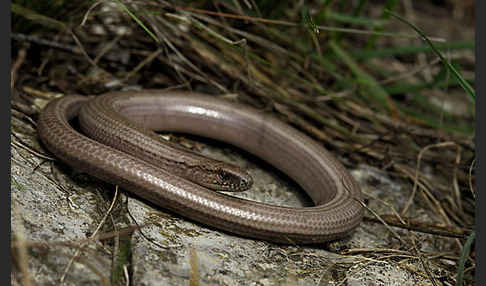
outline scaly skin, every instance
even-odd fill
[[[79,96],[69,96],[52,101],[42,112],[38,124],[38,133],[47,148],[64,162],[89,174],[117,185],[159,206],[173,211],[185,217],[222,230],[248,237],[281,243],[307,244],[318,243],[341,238],[357,227],[362,219],[361,192],[357,183],[337,160],[321,146],[300,132],[281,122],[270,115],[245,106],[201,94],[178,92],[143,91],[110,93],[90,100]],[[191,152],[174,154],[172,150],[161,146],[158,156],[147,155],[138,157],[143,151],[139,144],[146,144],[149,151],[160,145],[163,141],[154,142],[149,130],[175,131],[203,136],[227,142],[256,155],[281,170],[298,183],[312,199],[316,206],[300,208],[282,207],[237,198],[213,191],[194,182],[203,181],[209,164],[207,159]],[[245,173],[235,169],[219,175],[220,179],[229,179],[235,191],[251,187],[251,178],[245,177]],[[103,143],[90,139],[74,130],[67,121],[79,115],[83,130],[93,136],[98,136]],[[159,160],[173,162],[183,170],[171,173],[172,168]],[[159,156],[167,159],[150,159]]]

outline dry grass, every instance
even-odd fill
[[[203,2],[174,5],[170,2],[156,0],[129,2],[96,2],[77,13],[70,23],[33,16],[34,12],[18,9],[15,15],[41,24],[51,29],[37,33],[24,34],[14,26],[14,44],[19,50],[13,55],[12,88],[19,107],[29,97],[23,88],[66,93],[100,94],[107,91],[135,85],[145,88],[179,88],[215,94],[236,94],[239,101],[269,111],[317,140],[341,158],[348,167],[354,168],[362,163],[386,171],[392,178],[409,180],[411,193],[408,203],[395,213],[378,215],[368,211],[366,220],[411,230],[410,237],[400,239],[399,249],[349,249],[345,255],[359,254],[369,258],[398,262],[409,259],[419,259],[423,266],[422,274],[438,284],[428,271],[430,263],[446,271],[449,284],[456,279],[458,268],[439,262],[444,259],[454,260],[461,252],[467,237],[473,232],[475,223],[474,115],[454,115],[443,109],[432,105],[424,94],[433,89],[443,94],[459,91],[458,85],[432,52],[412,52],[404,55],[404,47],[395,43],[410,43],[415,35],[413,29],[407,32],[385,33],[386,24],[377,28],[371,24],[386,23],[387,17],[369,17],[370,9],[362,8],[358,15],[332,4],[325,8],[310,6],[313,17],[305,19],[305,7],[300,4],[278,4],[274,10],[257,6],[251,1]],[[443,253],[428,253],[418,249],[416,235],[421,233],[456,238],[455,248]],[[410,205],[419,203],[437,219],[433,222],[416,221],[409,213]],[[473,81],[467,72],[474,72],[474,64],[458,51],[445,54],[465,67],[461,70],[469,81]],[[378,57],[373,60],[360,60],[358,53],[389,49],[391,44],[397,56]],[[473,250],[466,262],[466,285],[474,284],[475,255]],[[21,260],[26,252],[14,247],[14,256]],[[30,118],[36,114],[29,114],[14,105],[15,111]],[[337,17],[343,13],[354,16],[347,22]],[[423,166],[432,167],[433,172],[424,172]],[[365,22],[360,25],[352,25],[351,20]],[[26,246],[22,239],[13,245]],[[330,22],[334,27],[321,25]],[[433,78],[427,81],[426,72]],[[141,22],[135,21],[128,11]],[[25,268],[20,263],[19,272]]]

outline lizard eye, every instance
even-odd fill
[[[231,174],[228,174],[230,173],[223,171],[219,171],[221,172],[218,172],[217,176],[219,180],[223,182],[227,181],[231,178]]]

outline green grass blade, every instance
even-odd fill
[[[404,23],[408,25],[418,33],[422,38],[430,47],[433,51],[441,60],[456,78],[459,82],[462,88],[474,99],[475,97],[475,92],[471,86],[450,63],[447,59],[444,58],[440,52],[434,45],[427,37],[423,31],[411,23],[406,20],[402,17],[394,13],[389,10],[385,10],[385,12],[396,18]]]
[[[328,20],[332,20],[345,24],[357,25],[375,27],[382,27],[386,21],[373,19],[363,17],[353,16],[348,15],[339,13],[332,12],[328,12],[327,14],[327,18]]]
[[[386,49],[370,50],[360,50],[351,52],[351,54],[355,59],[360,60],[366,60],[371,58],[393,56],[414,54],[424,52],[431,52],[430,45],[424,44],[423,45],[419,45],[404,47]],[[475,41],[468,40],[466,41],[459,41],[447,43],[438,43],[434,46],[439,50],[455,50],[474,49]]]
[[[373,98],[379,105],[383,107],[388,111],[392,110],[389,103],[389,95],[377,81],[369,74],[363,70],[353,58],[334,41],[330,41],[329,44],[330,49],[334,52],[334,54],[344,62],[353,73],[356,77],[357,81],[363,88],[363,95],[369,98]]]
[[[129,16],[139,25],[158,43],[160,42],[160,41],[155,34],[154,34],[144,25],[142,21],[131,12],[122,2],[118,0],[114,0],[122,9],[126,11]]]
[[[463,277],[465,261],[469,255],[471,246],[475,238],[475,232],[473,231],[469,236],[464,245],[459,262],[458,269],[458,273],[456,282],[456,286],[462,286],[463,284]]]
[[[23,7],[17,4],[13,3],[11,5],[11,12],[15,14],[19,15],[32,21],[32,22],[40,24],[46,27],[47,27],[61,31],[64,31],[68,29],[68,26],[64,23],[60,21],[54,19],[40,14],[35,11]]]

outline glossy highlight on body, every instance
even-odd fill
[[[276,242],[302,244],[323,242],[340,238],[348,234],[359,225],[362,218],[361,193],[359,186],[344,167],[320,145],[305,135],[268,114],[243,105],[234,103],[211,96],[185,92],[140,91],[109,93],[89,100],[79,96],[68,96],[51,102],[42,113],[38,123],[38,132],[46,147],[67,164],[114,184],[118,184],[127,190],[163,208],[169,209],[185,217],[222,230],[248,237]],[[160,144],[151,140],[153,135],[150,130],[158,130],[188,133],[227,142],[256,155],[282,171],[299,184],[315,203],[313,207],[295,208],[272,205],[240,199],[210,190],[168,170],[161,164],[139,158],[140,151],[137,140],[147,141],[150,147]],[[104,143],[91,139],[71,128],[67,121],[79,115],[80,120],[99,127]],[[206,158],[190,153],[185,155],[166,155],[188,167],[193,166],[204,166]],[[128,125],[142,130],[143,136],[134,135]],[[113,137],[112,133],[121,134],[121,139]],[[105,141],[110,141],[111,147],[106,146]],[[119,151],[127,146],[129,151]],[[131,146],[128,141],[136,144]]]

